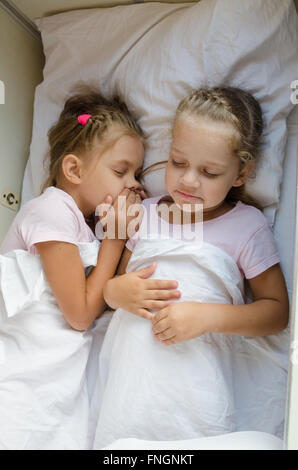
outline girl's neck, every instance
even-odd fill
[[[224,201],[216,207],[211,209],[203,210],[203,223],[221,216],[230,211],[234,206],[230,203]],[[197,217],[196,217],[194,213],[191,214],[191,220],[189,220],[189,214],[184,214],[181,210],[177,209],[181,218],[181,224],[185,224],[189,223],[193,224],[199,221]],[[175,224],[174,216],[173,211],[169,211],[165,219],[160,213],[159,215],[161,218],[170,224]],[[171,198],[165,200],[161,200],[159,204],[164,203],[170,207],[174,202]]]
[[[214,219],[223,215],[231,210],[234,206],[226,201],[223,201],[219,206],[213,209],[205,211],[203,211],[203,221],[207,222],[206,221]]]

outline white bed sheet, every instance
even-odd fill
[[[204,438],[175,441],[160,441],[157,443],[154,441],[142,440],[133,438],[127,439],[119,439],[109,446],[105,447],[104,450],[127,450],[131,449],[138,450],[196,450],[283,450],[283,441],[280,439],[270,434],[261,432],[247,431],[245,432],[237,432]]]
[[[286,281],[288,289],[290,301],[292,304],[293,265],[294,261],[293,257],[295,236],[294,230],[295,226],[295,197],[297,185],[296,177],[297,173],[298,143],[298,106],[296,106],[287,120],[288,135],[285,155],[283,179],[281,190],[280,206],[277,212],[274,227],[274,233],[281,259],[281,264]],[[97,404],[94,389],[98,372],[98,357],[106,329],[112,316],[112,312],[106,312],[101,319],[96,322],[93,329],[93,340],[91,352],[88,363],[88,388],[90,399],[93,397],[92,406],[96,408]],[[26,194],[35,194],[36,190],[29,175],[24,179],[26,188]],[[289,88],[289,97],[290,95],[290,86]]]
[[[281,189],[281,193],[280,206],[277,213],[273,229],[281,260],[281,266],[286,280],[290,302],[292,305],[293,285],[294,254],[295,236],[296,192],[297,190],[297,181],[298,141],[298,106],[297,104],[289,116],[287,122],[288,134],[284,166],[283,181]]]

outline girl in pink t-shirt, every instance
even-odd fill
[[[107,281],[104,290],[104,297],[108,305],[117,309],[109,326],[100,355],[101,380],[99,387],[102,405],[99,413],[94,448],[101,448],[120,438],[132,437],[150,440],[166,440],[187,439],[243,430],[268,431],[281,437],[286,387],[286,373],[280,362],[280,341],[258,342],[259,337],[278,334],[287,328],[289,308],[287,291],[272,233],[258,205],[245,194],[244,184],[253,170],[259,154],[263,125],[261,108],[252,95],[240,89],[215,87],[196,90],[179,104],[174,121],[172,145],[164,179],[169,196],[144,200],[143,205],[146,210],[138,233],[128,241],[118,269],[119,276]],[[136,285],[130,290],[132,271],[151,261],[157,261],[155,274],[160,278],[169,274],[179,281],[181,298],[154,312],[144,320],[143,302]],[[192,225],[197,237],[191,241],[182,239],[178,229]],[[252,296],[251,303],[245,302],[244,280]],[[160,210],[165,204],[169,211]]]
[[[47,279],[66,320],[74,329],[85,330],[102,314],[106,306],[103,296],[103,288],[106,281],[113,277],[126,241],[126,234],[105,239],[101,242],[97,264],[86,279],[77,244],[81,242],[90,242],[96,239],[86,222],[101,204],[113,205],[116,227],[122,225],[127,228],[134,217],[126,215],[131,205],[140,203],[144,194],[139,179],[141,173],[144,155],[144,138],[140,128],[130,115],[125,105],[116,99],[110,102],[105,99],[95,90],[87,89],[68,98],[58,121],[49,131],[50,158],[49,175],[42,189],[42,194],[24,205],[15,218],[1,246],[0,253],[4,254],[17,249],[27,250],[31,254],[40,255]],[[156,281],[153,286],[155,290],[161,290],[170,298],[176,284],[172,282]],[[150,265],[148,269],[136,274],[141,280],[144,291],[152,289],[153,281],[145,280],[153,271]],[[166,302],[159,302],[155,305],[165,306]],[[120,204],[118,196],[125,198]]]

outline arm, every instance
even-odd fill
[[[248,280],[255,301],[250,304],[238,305],[215,304],[211,328],[215,332],[235,334],[246,336],[264,336],[276,334],[287,327],[289,316],[289,303],[287,290],[285,280],[279,264],[276,264],[259,275],[254,278]]]
[[[104,299],[109,306],[114,309],[120,307],[143,318],[152,319],[155,315],[149,311],[165,308],[169,303],[169,299],[180,297],[180,292],[175,290],[178,284],[176,281],[152,279],[146,279],[153,274],[156,267],[155,263],[137,271],[126,273],[126,268],[131,255],[131,251],[125,247],[122,257],[117,270],[117,275],[112,279],[107,282],[104,288]]]
[[[66,319],[73,328],[81,331],[87,329],[97,317],[101,315],[105,309],[106,305],[103,296],[103,289],[106,281],[112,278],[114,274],[126,240],[114,240],[104,239],[99,250],[97,264],[86,280],[85,273],[77,246],[69,243],[53,241],[48,242],[36,243],[35,245],[39,252],[47,279],[60,308]]]
[[[122,253],[122,254],[117,270],[117,275],[121,275],[126,273],[126,268],[131,256],[132,252],[126,247],[125,247]]]
[[[276,334],[287,327],[289,315],[289,304],[286,284],[279,264],[276,264],[261,274],[248,281],[253,294],[254,300],[251,304],[237,305],[210,303],[190,302],[174,303],[159,312],[152,321],[152,330],[157,339],[168,345],[191,339],[209,332],[233,334],[244,336],[264,336]]]

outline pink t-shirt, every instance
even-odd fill
[[[68,242],[77,245],[78,242],[91,242],[96,239],[92,231],[86,223],[83,215],[72,197],[64,191],[53,186],[46,188],[43,194],[27,202],[20,210],[17,214],[0,248],[0,255],[16,249],[21,249],[29,251],[29,253],[36,255],[38,252],[34,244],[39,242],[52,241],[59,241]]]
[[[250,279],[257,276],[275,264],[280,263],[280,258],[277,250],[272,231],[268,224],[267,220],[261,211],[254,207],[238,201],[237,203],[231,210],[219,217],[203,222],[203,241],[214,245],[220,248],[230,255],[235,261],[243,278]],[[150,222],[146,227],[146,237],[149,233],[160,233],[161,227],[160,218],[155,209],[150,211]],[[144,217],[139,231],[131,238],[127,241],[126,246],[131,252],[144,232]],[[157,203],[168,196],[159,196],[144,200],[143,205],[149,214],[149,206]],[[168,224],[174,226],[169,231],[169,236],[175,229],[175,224]],[[192,224],[193,229],[195,230],[196,224]],[[163,219],[161,224],[167,224]]]

